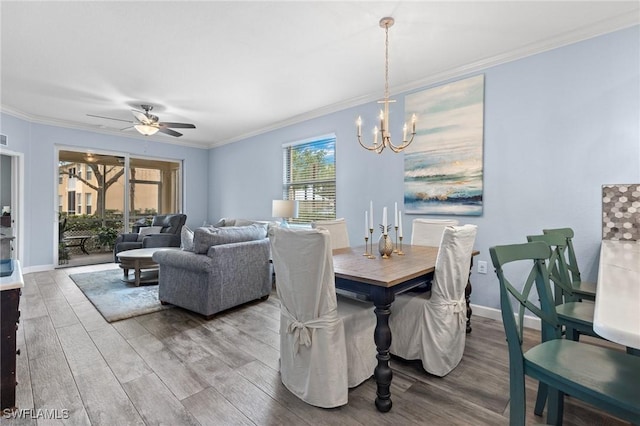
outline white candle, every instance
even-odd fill
[[[356,123],[357,125],[357,136],[360,137],[361,135],[361,129],[362,121],[360,116],[359,116]]]
[[[402,219],[402,213],[403,212],[399,211],[399,222],[398,235],[401,239],[403,236]]]
[[[394,209],[394,228],[397,227],[398,227],[398,213],[397,202],[395,202]]]
[[[368,228],[369,224],[368,215],[368,213],[365,209],[365,229],[364,234],[365,238],[368,238],[369,234]]]
[[[386,205],[383,209],[383,216],[382,220],[383,232],[384,235],[387,235],[387,209]]]
[[[373,208],[372,201],[370,201],[369,218],[369,228],[372,229],[373,229]]]
[[[403,128],[403,141],[404,143],[407,139],[407,125],[405,121]]]

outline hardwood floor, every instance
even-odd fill
[[[278,345],[279,303],[275,291],[267,301],[252,303],[220,314],[208,321],[195,314],[176,308],[108,324],[68,276],[72,273],[106,269],[114,265],[98,265],[93,267],[71,268],[26,275],[20,307],[22,314],[18,334],[18,371],[17,404],[21,410],[33,410],[21,419],[1,419],[3,425],[70,424],[116,425],[157,424],[180,425],[428,425],[508,425],[508,355],[501,323],[479,317],[473,317],[473,332],[468,336],[463,360],[455,370],[443,379],[425,374],[419,363],[393,359],[392,411],[382,415],[374,407],[375,385],[372,378],[349,392],[349,405],[335,409],[319,409],[306,404],[295,397],[281,384],[278,371],[279,356]],[[565,425],[620,425],[627,424],[568,397],[565,407]],[[542,423],[543,419],[532,414],[537,383],[528,381],[528,423]],[[527,337],[527,345],[534,344],[540,335],[531,329]],[[47,414],[67,419],[49,421],[43,417]]]

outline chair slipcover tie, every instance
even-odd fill
[[[318,318],[310,320],[304,322],[300,321],[296,318],[282,305],[281,310],[288,322],[287,329],[287,333],[293,334],[294,338],[295,352],[297,355],[301,344],[307,347],[311,347],[311,333],[309,329],[318,329],[331,327],[339,325],[340,319],[337,314],[337,310],[335,309]]]
[[[442,300],[438,302],[430,302],[436,306],[451,306],[453,314],[458,314],[458,319],[461,321],[466,321],[466,303],[465,298],[457,301],[451,300]]]

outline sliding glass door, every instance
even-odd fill
[[[130,226],[142,219],[148,219],[157,214],[165,214],[181,212],[180,169],[180,163],[153,159],[131,158],[129,165],[129,222]]]
[[[110,255],[115,237],[123,232],[128,232],[136,221],[150,221],[153,215],[182,212],[181,169],[180,162],[106,154],[66,150],[60,150],[58,170],[58,208],[59,226],[58,249],[58,265],[102,263],[112,261]]]

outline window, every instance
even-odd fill
[[[90,193],[86,193],[85,196],[86,200],[85,205],[85,212],[87,215],[91,215],[92,213],[92,194]],[[87,171],[87,176],[89,173],[89,168]]]
[[[283,146],[284,165],[283,176],[283,199],[298,200],[299,208],[298,218],[292,218],[291,223],[308,223],[318,220],[335,219],[336,213],[335,198],[336,194],[335,161],[335,134],[325,136]]]
[[[58,195],[58,202],[59,208],[58,210],[59,212],[63,212],[63,199],[62,195]]]
[[[68,191],[67,196],[68,214],[75,214],[75,204],[76,206],[75,197],[75,191]]]
[[[82,214],[82,194],[81,192],[77,192],[76,195],[77,205],[77,209],[76,213],[78,214]]]
[[[92,177],[92,172],[91,168],[87,167],[86,172],[86,179],[87,181],[91,181]]]

